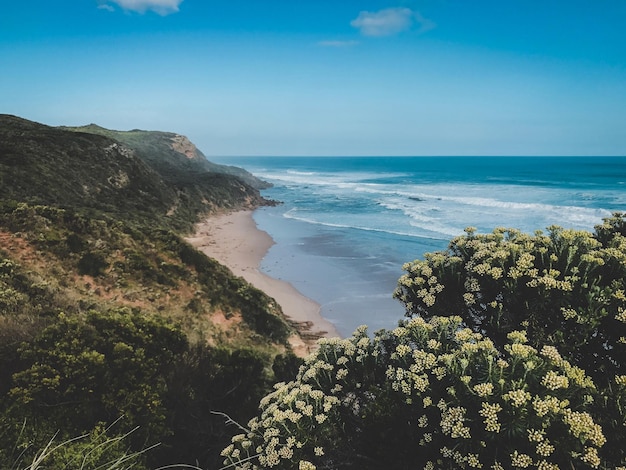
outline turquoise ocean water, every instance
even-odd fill
[[[483,234],[497,227],[514,227],[530,233],[552,225],[589,230],[616,211],[626,212],[626,157],[293,157],[248,157],[222,159],[220,163],[241,166],[261,178],[273,183],[274,187],[263,192],[264,196],[281,201],[281,205],[257,210],[254,215],[259,228],[269,233],[276,242],[262,262],[262,270],[271,276],[290,282],[304,294],[322,304],[322,314],[336,325],[342,336],[349,336],[359,324],[367,324],[372,332],[381,328],[393,328],[404,313],[403,306],[391,298],[403,263],[422,257],[424,253],[444,249],[451,238],[462,233],[467,226],[474,226]]]

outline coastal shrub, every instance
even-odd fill
[[[476,234],[473,229],[467,229],[465,235],[453,239],[445,251],[426,254],[423,260],[417,260],[404,265],[405,274],[400,278],[395,296],[406,305],[407,316],[431,317],[452,314],[461,316],[466,326],[489,337],[501,349],[509,332],[523,328],[527,333],[530,344],[536,347],[544,344],[555,345],[569,361],[591,373],[599,384],[607,385],[626,370],[626,257],[625,214],[618,213],[596,228],[596,233],[550,227],[547,234],[540,232],[530,235],[517,230],[500,228],[487,235]]]
[[[286,382],[292,380],[296,375],[301,365],[303,364],[304,360],[291,352],[288,352],[284,354],[280,354],[275,357],[272,365],[272,369],[276,382]]]
[[[76,233],[71,233],[66,236],[65,242],[69,253],[77,254],[81,252],[87,248],[87,244],[83,238]]]
[[[155,316],[148,316],[123,308],[104,312],[91,311],[83,316],[67,316],[61,313],[55,321],[44,329],[31,341],[23,344],[18,349],[21,368],[11,376],[11,387],[5,400],[9,414],[19,420],[26,419],[34,424],[45,423],[53,431],[61,429],[71,436],[90,431],[97,422],[108,423],[123,415],[128,428],[141,427],[133,437],[139,441],[159,440],[168,433],[165,426],[166,412],[164,402],[168,378],[172,372],[174,358],[185,350],[187,341],[181,329],[166,320]]]
[[[5,336],[9,339],[22,338],[21,334],[11,338],[9,333],[4,331],[5,327],[10,329],[9,324],[23,330],[30,330],[53,310],[52,305],[58,305],[63,303],[57,290],[52,283],[48,282],[35,273],[26,271],[21,265],[3,256],[0,250],[0,324],[5,326],[0,328],[0,336]],[[0,349],[4,345],[0,344]]]
[[[429,321],[419,318],[407,320],[394,330],[377,332],[372,340],[363,327],[348,339],[321,339],[318,350],[307,359],[293,382],[276,384],[274,392],[262,399],[260,415],[252,419],[222,452],[225,467],[240,469],[274,468],[278,469],[353,468],[371,469],[538,468],[601,468],[600,453],[608,438],[589,412],[597,391],[591,378],[564,359],[553,346],[531,347],[523,331],[511,331],[503,350],[497,350],[491,340],[464,327],[460,317],[432,317]]]
[[[102,275],[108,266],[105,256],[101,253],[88,251],[80,258],[77,265],[78,273],[82,275],[87,275],[95,277]]]
[[[407,317],[419,316],[427,319],[437,315],[458,314],[469,329],[487,335],[501,352],[510,331],[525,329],[530,346],[537,348],[546,345],[556,346],[567,360],[588,372],[600,390],[593,406],[594,417],[617,442],[626,442],[626,397],[622,383],[625,379],[626,337],[626,214],[616,213],[590,232],[550,227],[547,234],[540,232],[531,235],[510,229],[496,229],[490,234],[481,235],[469,228],[464,236],[453,238],[446,251],[426,254],[424,258],[404,265],[405,274],[400,278],[395,294],[406,306]],[[626,460],[626,451],[622,445],[609,445],[602,451],[608,461],[622,463]]]
[[[258,351],[249,348],[233,349],[196,344],[177,358],[176,367],[169,384],[165,402],[168,412],[167,426],[172,433],[164,439],[159,447],[150,453],[150,461],[159,465],[182,463],[193,463],[204,470],[221,468],[220,450],[230,442],[231,430],[224,424],[226,415],[237,421],[246,422],[256,414],[259,400],[271,390],[272,378],[268,370],[269,358]]]
[[[238,306],[241,310],[243,318],[250,327],[258,333],[277,343],[285,343],[291,331],[290,327],[287,323],[282,315],[282,311],[278,305],[264,293],[241,279],[240,285],[237,291],[238,296],[235,300],[234,304]]]
[[[255,415],[259,400],[270,391],[273,380],[270,370],[271,361],[267,352],[251,348],[230,349],[201,343],[190,345],[178,326],[165,319],[128,309],[116,309],[106,312],[89,312],[84,315],[57,315],[53,322],[25,335],[7,322],[14,317],[0,317],[0,468],[10,468],[17,455],[25,450],[22,468],[47,446],[52,435],[56,444],[69,441],[44,460],[46,469],[81,468],[67,462],[83,453],[91,458],[111,444],[112,451],[99,458],[100,464],[83,468],[106,468],[120,450],[119,457],[135,456],[150,468],[179,463],[195,464],[204,468],[220,468],[219,452],[230,441],[230,430],[224,426],[224,416],[213,412],[219,411],[243,422]],[[122,416],[114,432],[106,432],[105,440],[93,440],[92,434]],[[113,446],[113,440],[136,427],[135,431]],[[142,449],[157,443],[157,447],[139,458]],[[19,449],[15,455],[14,444],[19,441]],[[79,435],[87,435],[76,441],[70,440]]]

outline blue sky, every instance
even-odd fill
[[[80,125],[94,122],[107,128],[165,130],[188,135],[207,156],[272,155],[626,155],[626,0],[581,1],[484,0],[291,0],[11,0],[3,3],[0,21],[0,111],[51,125]]]

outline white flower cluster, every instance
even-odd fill
[[[560,388],[568,388],[569,384],[569,379],[565,376],[551,370],[546,373],[541,382],[543,386],[550,390],[556,390]]]
[[[462,407],[451,407],[443,412],[440,424],[443,433],[452,437],[453,439],[458,438],[471,439],[470,428],[464,425],[466,409]]]
[[[517,390],[512,390],[504,394],[502,397],[505,402],[510,402],[512,406],[518,408],[523,406],[530,401],[531,397],[530,393],[521,389],[515,389]]]
[[[533,464],[533,459],[528,455],[523,453],[519,453],[516,449],[510,456],[511,460],[511,466],[518,468],[527,468]]]
[[[241,470],[259,468],[321,468],[332,464],[335,450],[347,444],[342,436],[355,425],[354,440],[373,412],[401,413],[402,421],[413,423],[410,429],[421,449],[426,449],[423,468],[538,468],[549,470],[558,469],[558,462],[570,461],[575,466],[597,467],[598,450],[605,442],[602,430],[587,413],[580,411],[593,385],[581,371],[563,360],[555,348],[543,347],[540,353],[526,344],[526,334],[520,331],[512,333],[503,354],[496,350],[492,342],[463,327],[459,317],[436,317],[429,321],[413,317],[391,332],[378,332],[374,339],[369,338],[365,329],[359,329],[351,339],[321,340],[319,350],[306,360],[294,382],[280,385],[261,402],[262,414],[249,423],[250,433],[233,437],[233,444],[224,450],[225,463]],[[379,401],[389,407],[381,411]],[[438,452],[438,459],[426,458]],[[342,450],[341,456],[349,455],[350,451]]]
[[[540,354],[554,364],[559,365],[563,365],[563,360],[560,354],[557,349],[553,346],[543,346],[540,352]]]
[[[600,426],[594,422],[592,417],[587,412],[575,412],[569,409],[565,409],[563,413],[564,421],[570,428],[572,435],[577,438],[585,441],[594,446],[602,446],[607,441]]]
[[[492,383],[481,383],[480,384],[476,384],[473,388],[477,395],[481,397],[486,397],[492,394],[494,388]]]
[[[498,403],[490,403],[484,402],[480,404],[482,408],[478,413],[484,418],[485,430],[489,432],[499,433],[501,429],[501,425],[498,420],[498,412],[502,411],[502,406]]]

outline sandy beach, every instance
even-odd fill
[[[276,300],[285,314],[298,328],[304,341],[293,337],[292,344],[296,353],[302,355],[310,352],[316,338],[340,336],[333,324],[322,317],[320,313],[320,305],[302,294],[289,283],[270,277],[259,270],[261,261],[275,241],[265,232],[258,229],[252,215],[252,211],[247,210],[212,216],[197,225],[195,235],[185,239],[201,251],[228,267],[236,275],[241,277]]]

